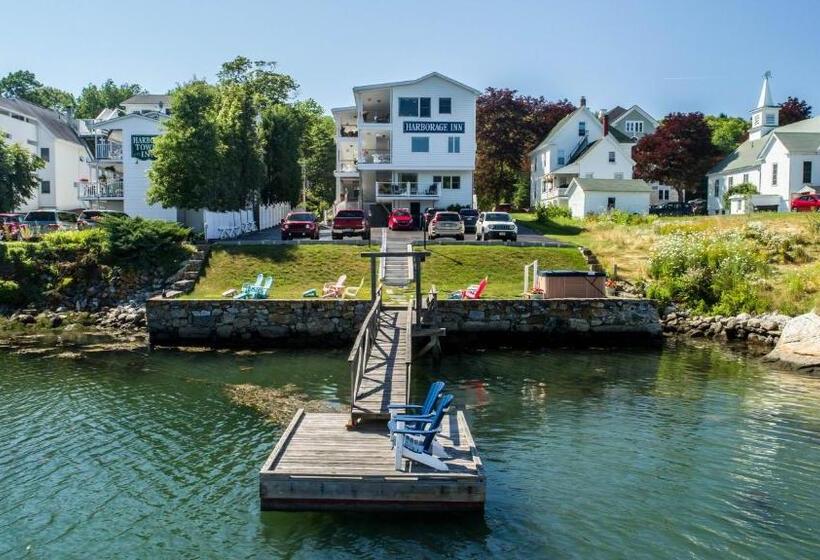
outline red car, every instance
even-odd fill
[[[370,238],[370,228],[363,210],[354,210],[339,210],[336,214],[333,220],[331,230],[331,236],[333,240],[340,239],[346,236],[360,236],[365,240]]]
[[[308,212],[290,212],[281,223],[281,240],[287,240],[296,237],[305,237],[313,239],[319,239],[319,224],[315,214]]]
[[[398,230],[410,230],[414,229],[413,219],[408,209],[394,209],[390,214],[388,220],[388,228],[393,231]]]
[[[791,201],[791,210],[794,212],[820,211],[820,194],[809,194],[805,195],[802,195]]]
[[[23,240],[23,232],[28,228],[22,221],[22,217],[20,214],[10,213],[2,213],[0,216],[0,240]]]

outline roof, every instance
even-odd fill
[[[599,139],[587,144],[584,148],[577,153],[573,155],[567,163],[568,166],[578,161],[584,157],[592,148],[601,142],[603,138]]]
[[[166,94],[139,94],[131,97],[122,102],[121,105],[134,104],[157,104],[162,103],[165,105],[170,105],[171,96]]]
[[[638,113],[655,127],[657,127],[658,123],[656,119],[651,115],[636,104],[625,110],[614,118],[610,116],[610,124],[613,125],[622,119],[627,115],[633,111]]]
[[[553,127],[547,135],[530,153],[531,154],[543,147],[549,144],[553,138],[557,135],[560,130],[566,123],[569,119],[579,111],[586,109],[587,108],[582,106],[578,108],[574,111],[566,115],[560,120]]]
[[[80,145],[85,146],[74,129],[70,126],[65,117],[56,111],[22,99],[16,98],[4,98],[0,97],[0,107],[25,115],[36,120],[52,134],[55,138]]]
[[[711,169],[709,170],[708,174],[722,173],[740,170],[756,166],[758,156],[764,146],[770,138],[770,133],[769,133],[756,140],[748,140],[739,145],[736,149],[719,162]]]
[[[135,113],[129,113],[104,121],[97,121],[89,124],[89,128],[93,130],[98,129],[106,129],[117,128],[110,125],[132,118],[138,118],[156,122],[169,118],[169,116],[162,113],[155,112],[151,112],[147,114],[134,112]]]
[[[767,71],[763,77],[763,82],[756,107],[756,108],[771,107],[775,107],[773,100],[769,83],[769,80],[771,76],[771,72]]]
[[[626,109],[620,106],[616,106],[609,110],[606,114],[609,118],[611,122],[617,119],[627,111]]]
[[[577,184],[583,191],[610,192],[625,192],[650,193],[652,189],[644,180],[638,179],[605,179],[583,178],[574,178],[570,186]]]
[[[437,77],[469,91],[477,95],[481,95],[480,91],[455,80],[440,73],[433,71],[417,79],[405,81],[394,82],[357,86],[352,89],[356,92],[364,90],[389,88],[416,84],[433,77]]]
[[[790,153],[816,153],[820,148],[820,133],[792,132],[783,132],[775,131],[774,134],[783,144]]]
[[[634,143],[633,139],[616,128],[611,126],[609,128],[609,134],[613,136],[615,140],[621,143]]]

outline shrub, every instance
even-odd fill
[[[538,205],[535,210],[537,220],[540,222],[545,222],[559,218],[564,218],[568,219],[572,218],[571,212],[569,208],[556,205],[547,206],[543,205]]]
[[[175,223],[158,220],[150,220],[141,218],[117,217],[110,217],[101,222],[100,229],[108,235],[109,260],[121,265],[147,266],[161,264],[178,261],[184,252],[183,243],[189,238],[190,230]]]
[[[592,223],[605,224],[630,225],[638,225],[651,224],[655,222],[657,217],[653,215],[645,215],[634,213],[628,213],[622,210],[615,209],[608,212],[597,214],[590,214],[585,217],[585,220]]]
[[[757,194],[757,188],[753,183],[745,182],[733,186],[728,189],[723,194],[722,200],[724,208],[729,208],[730,201],[729,200],[730,197],[737,194],[742,195],[746,195],[749,197],[753,194]]]
[[[11,280],[0,280],[0,305],[11,305],[19,303],[22,299],[22,292],[18,283]]]

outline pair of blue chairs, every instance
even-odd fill
[[[423,404],[388,404],[391,416],[388,426],[395,451],[395,468],[399,471],[403,470],[403,457],[440,471],[449,471],[448,466],[441,460],[450,458],[443,447],[434,437],[440,432],[443,418],[453,400],[453,395],[443,393],[445,383],[438,381],[431,384]]]
[[[261,272],[257,277],[255,284],[248,283],[244,283],[239,293],[234,296],[234,300],[249,299],[266,299],[273,283],[273,277],[269,276],[265,277]]]

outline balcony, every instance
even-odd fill
[[[363,164],[387,164],[391,163],[391,154],[390,150],[362,149],[362,156],[358,163]]]
[[[358,127],[355,125],[341,125],[339,131],[339,136],[342,138],[357,138],[359,134],[358,131]]]
[[[364,110],[362,113],[362,122],[366,124],[390,124],[390,113],[387,111],[379,111]]]
[[[413,198],[420,199],[438,199],[441,187],[440,183],[421,184],[414,182],[403,182],[399,183],[385,182],[376,182],[377,199],[398,199],[405,198],[409,199]]]
[[[98,141],[95,146],[95,157],[99,160],[108,160],[121,161],[123,153],[122,150],[122,145],[120,142],[110,141]]]
[[[115,200],[124,198],[122,181],[110,181],[106,183],[78,182],[74,184],[78,191],[78,198],[81,200],[95,200],[104,199]]]
[[[358,171],[356,161],[354,160],[341,160],[339,164],[337,171],[340,173],[355,173]]]

